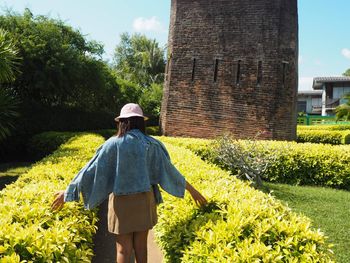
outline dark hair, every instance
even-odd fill
[[[146,132],[145,126],[145,122],[143,117],[131,117],[129,118],[123,118],[119,119],[118,126],[118,130],[116,135],[117,137],[121,137],[125,135],[128,131],[134,129],[138,129],[145,134]]]

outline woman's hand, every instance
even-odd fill
[[[207,201],[203,195],[199,192],[191,185],[186,181],[186,190],[188,190],[195,202],[198,206],[202,206],[207,204]]]
[[[64,195],[65,191],[63,190],[56,192],[55,195],[55,199],[52,204],[51,207],[52,210],[58,210],[62,209],[62,208],[64,205]]]

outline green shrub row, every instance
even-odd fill
[[[297,141],[300,142],[322,143],[332,144],[334,145],[345,144],[349,144],[350,142],[350,130],[317,130],[319,129],[312,130],[302,129],[297,131]]]
[[[5,160],[9,161],[18,160],[26,160],[31,159],[31,155],[26,150],[26,145],[30,138],[36,134],[48,131],[70,131],[74,132],[79,131],[86,131],[107,128],[111,128],[115,127],[115,115],[104,112],[88,112],[78,109],[72,109],[60,107],[47,107],[31,102],[30,105],[21,105],[20,109],[21,115],[16,121],[15,126],[16,129],[12,132],[12,136],[9,137],[4,141],[0,143],[0,160]]]
[[[159,206],[159,221],[155,228],[158,242],[163,249],[166,262],[302,262],[333,262],[333,256],[323,235],[319,230],[312,229],[309,219],[294,213],[272,197],[250,187],[246,183],[239,180],[213,165],[203,161],[190,151],[166,142],[172,141],[173,144],[191,145],[193,141],[189,143],[182,139],[169,139],[162,137],[171,156],[172,161],[185,176],[211,203],[205,208],[197,208],[187,193],[184,200],[174,198],[168,195],[164,195],[165,202]],[[206,141],[194,140],[200,144]]]
[[[271,197],[254,190],[218,168],[202,161],[189,151],[167,144],[174,163],[187,178],[211,201],[210,205],[202,209],[197,209],[187,195],[184,201],[165,195],[166,203],[161,205],[157,235],[165,252],[168,262],[251,262],[255,261],[272,262],[304,261],[311,262],[332,262],[332,256],[322,234],[311,229],[309,220],[296,215]],[[94,224],[98,218],[94,212],[83,210],[82,204],[68,203],[60,212],[54,213],[49,209],[53,198],[52,193],[58,189],[64,189],[75,173],[83,166],[103,140],[100,136],[81,134],[72,138],[55,152],[35,165],[30,171],[16,182],[0,192],[0,214],[0,262],[90,262],[92,254],[92,236],[95,232]],[[206,153],[205,149],[206,140],[196,140],[199,152]],[[193,141],[180,140],[180,144],[194,146]]]
[[[301,130],[330,130],[337,131],[346,130],[350,130],[350,125],[343,124],[341,125],[298,125],[297,127],[298,131]]]
[[[48,131],[50,132],[46,132],[35,135],[31,138],[27,144],[27,150],[33,160],[39,160],[55,151],[59,146],[66,142],[71,138],[79,134],[80,133],[74,132],[62,132]]]
[[[67,203],[61,211],[53,212],[50,207],[53,200],[53,193],[66,187],[72,178],[91,157],[98,146],[104,142],[101,136],[90,134],[80,134],[59,147],[54,153],[37,163],[14,183],[8,186],[0,192],[0,262],[90,262],[93,254],[92,245],[92,238],[96,230],[95,224],[97,220],[96,211],[84,210],[82,204],[72,203]],[[36,141],[45,150],[54,148],[54,144],[58,144],[71,137],[71,133],[66,134],[50,133],[45,138],[57,136],[55,141],[47,147],[44,143]]]
[[[51,131],[47,132],[44,132],[33,136],[29,141],[26,147],[29,154],[33,160],[38,160],[48,155],[58,148],[58,147],[69,139],[79,134],[83,134],[80,132],[62,132]],[[102,136],[107,139],[116,134],[116,130],[112,129],[106,129],[102,130],[96,130],[91,132]],[[146,128],[147,134],[152,135],[159,135],[159,126],[151,126]]]
[[[350,147],[346,145],[334,145],[290,142],[282,141],[260,141],[257,145],[257,150],[262,152],[267,155],[272,154],[276,155],[273,162],[269,166],[266,174],[263,179],[266,181],[298,185],[308,185],[325,186],[334,188],[350,190]],[[204,159],[216,164],[223,168],[226,168],[216,159],[214,147],[215,149],[214,141],[199,139],[181,139],[165,137],[160,137],[165,141],[187,148],[199,155]],[[241,140],[236,143],[241,143],[244,147],[245,141]]]

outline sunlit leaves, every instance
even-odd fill
[[[284,183],[296,185],[310,185],[325,186],[335,188],[350,189],[350,176],[349,172],[350,158],[350,148],[346,145],[337,145],[306,143],[301,143],[282,141],[260,141],[259,144],[264,145],[263,149],[267,155],[273,153],[277,155],[273,162],[270,163],[262,180],[273,182]],[[174,138],[163,137],[162,140],[185,147],[196,153],[204,159],[216,164],[223,168],[227,168],[223,164],[219,162],[217,157],[213,149],[213,141],[196,139],[179,140]],[[243,147],[247,143],[243,140],[237,142]],[[286,149],[282,151],[275,149]]]
[[[21,262],[25,259],[29,262],[91,262],[92,252],[92,237],[96,230],[95,224],[97,220],[96,211],[88,211],[83,209],[82,205],[75,203],[67,203],[61,211],[53,212],[50,207],[55,192],[65,188],[72,178],[91,157],[98,146],[104,142],[101,136],[85,134],[71,140],[52,154],[36,164],[25,174],[20,177],[16,182],[6,187],[0,194],[0,262]]]
[[[206,212],[197,209],[188,195],[183,201],[164,195],[165,202],[159,209],[159,222],[156,228],[156,235],[165,253],[166,262],[319,262],[333,262],[332,253],[322,233],[311,228],[309,219],[296,214],[272,197],[250,187],[246,183],[239,180],[215,166],[204,162],[197,156],[182,147],[177,147],[170,144],[166,144],[172,159],[178,169],[185,175],[186,179],[202,192],[214,206]],[[207,140],[170,138],[161,137],[161,140],[192,147],[203,153],[208,144]]]

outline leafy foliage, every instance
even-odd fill
[[[297,135],[297,141],[300,142],[325,143],[332,144],[334,145],[343,144],[349,144],[350,142],[350,130],[309,130],[303,129],[305,130],[299,130],[298,128]]]
[[[135,34],[131,36],[127,33],[123,33],[120,37],[121,38],[120,42],[115,49],[114,60],[114,66],[117,73],[120,77],[137,84],[144,88],[151,86],[152,83],[162,83],[164,78],[165,64],[164,50],[159,47],[156,40],[152,40],[143,35]]]
[[[49,18],[45,16],[34,16],[28,8],[22,15],[9,12],[4,15],[0,16],[0,27],[8,31],[9,36],[17,47],[22,60],[20,69],[22,73],[16,78],[12,88],[23,102],[30,103],[34,102],[49,106],[79,107],[89,110],[113,110],[117,105],[115,100],[118,96],[118,88],[110,69],[101,59],[103,48],[101,44],[94,41],[87,41],[85,36],[80,32],[67,25],[62,21]]]
[[[211,202],[205,210],[196,208],[190,197],[186,195],[184,200],[176,199],[168,195],[164,195],[165,203],[159,207],[159,222],[156,226],[156,236],[165,253],[165,262],[333,262],[333,257],[322,233],[318,230],[312,229],[309,219],[297,215],[270,196],[265,194],[250,187],[246,183],[236,179],[213,165],[206,163],[189,151],[181,147],[177,147],[166,143],[166,147],[169,151],[173,162],[180,171],[185,175],[187,180],[194,184]],[[187,139],[180,139],[170,138],[171,141],[186,144]],[[163,141],[168,138],[160,137]]]
[[[350,68],[346,70],[343,74],[343,76],[350,76]]]
[[[34,165],[27,173],[23,175],[14,183],[8,186],[0,192],[0,212],[1,216],[0,223],[0,262],[7,262],[53,262],[91,262],[92,254],[92,236],[96,231],[95,224],[97,220],[96,211],[85,211],[82,206],[76,203],[68,203],[60,212],[52,212],[50,208],[54,192],[60,189],[64,189],[72,178],[91,157],[96,149],[104,140],[99,136],[83,134],[62,145],[56,152]]]
[[[336,144],[350,144],[350,125],[342,124],[337,125],[298,125],[297,132],[298,142],[326,143],[337,145]]]
[[[344,100],[345,98],[347,102],[338,106],[335,110],[336,115],[336,119],[337,121],[343,119],[347,120],[348,122],[350,119],[350,93],[344,95]]]
[[[18,71],[19,59],[18,51],[13,42],[9,37],[8,33],[2,29],[0,27],[0,83],[9,82],[13,81],[15,79],[15,75],[19,73]]]
[[[35,135],[30,139],[27,145],[27,150],[34,160],[39,160],[44,157],[47,156],[52,153],[59,148],[59,146],[66,142],[71,138],[80,134],[76,132],[62,132],[48,131],[50,132],[46,132]]]
[[[349,237],[350,233],[350,220],[343,220],[349,217],[350,205],[350,192],[323,187],[307,186],[294,186],[283,184],[267,183],[268,188],[271,189],[271,194],[286,203],[291,207],[293,211],[304,214],[311,219],[315,227],[320,227],[325,232],[329,239],[328,239],[334,246],[332,249],[336,258],[336,262],[341,263],[346,263],[350,262],[350,252],[349,254],[350,241]]]
[[[9,37],[7,32],[0,28],[0,143],[2,141],[11,134],[11,130],[14,129],[14,120],[19,116],[18,109],[18,105],[19,101],[16,99],[15,94],[13,94],[9,91],[3,86],[1,84],[13,81],[17,73],[19,73],[18,68],[19,60],[18,51]]]
[[[342,125],[298,125],[297,128],[298,131],[309,130],[324,130],[337,131],[350,130],[350,125],[344,124],[340,124]]]
[[[19,101],[5,89],[4,88],[0,88],[0,142],[2,141],[11,134],[11,130],[15,128],[14,125],[14,121],[18,116],[19,118],[18,107]]]
[[[313,185],[344,189],[350,190],[350,175],[349,171],[350,161],[350,147],[343,145],[334,145],[306,143],[301,143],[282,141],[260,141],[260,144],[265,145],[257,151],[263,150],[266,156],[270,154],[278,154],[274,162],[270,163],[264,176],[262,179],[266,181],[298,185]],[[213,141],[209,140],[193,139],[181,139],[162,137],[162,140],[168,142],[185,147],[196,153],[204,159],[216,164],[225,169],[226,167],[224,164],[218,161],[218,157],[215,153],[214,148]],[[243,139],[236,141],[244,148],[246,143]],[[286,149],[284,152],[278,149]]]
[[[196,208],[190,197],[186,195],[185,200],[180,200],[164,194],[165,203],[160,206],[159,222],[156,227],[156,234],[164,250],[167,262],[229,262],[250,262],[259,260],[265,262],[333,262],[333,257],[322,233],[311,228],[309,220],[292,212],[272,197],[255,190],[216,167],[205,162],[186,149],[167,144],[173,163],[201,192],[211,200],[208,206],[200,209]],[[101,136],[82,134],[72,138],[55,152],[37,164],[16,182],[0,192],[0,212],[2,216],[0,223],[0,258],[6,262],[19,262],[24,260],[39,262],[90,262],[92,254],[91,245],[91,236],[95,231],[96,213],[84,210],[82,206],[75,203],[68,203],[59,213],[53,213],[49,208],[52,198],[52,192],[67,185],[71,178],[92,155],[94,151],[103,141]],[[55,134],[67,140],[72,134]],[[182,139],[172,139],[184,144],[189,143]]]
[[[149,116],[150,118],[149,122],[151,122],[151,125],[158,125],[158,119],[156,119],[160,116],[161,104],[163,89],[162,85],[154,83],[152,83],[151,86],[146,89],[141,95],[139,100],[139,104],[140,104],[146,116]]]
[[[262,188],[263,184],[262,177],[266,176],[267,169],[276,159],[279,153],[266,155],[266,152],[263,148],[264,145],[259,144],[257,138],[259,135],[258,133],[255,139],[247,140],[244,146],[237,141],[232,136],[226,135],[218,139],[214,144],[214,154],[218,162],[224,166],[240,179],[249,180],[255,187]]]
[[[118,80],[123,98],[123,103],[134,102],[139,103],[143,109],[144,113],[149,117],[152,125],[157,125],[160,113],[160,109],[162,96],[162,84],[164,80],[165,62],[164,49],[160,48],[156,40],[148,39],[145,35],[135,34],[130,36],[127,32],[126,33],[121,34],[121,40],[115,49],[114,60],[114,69],[118,78]]]

